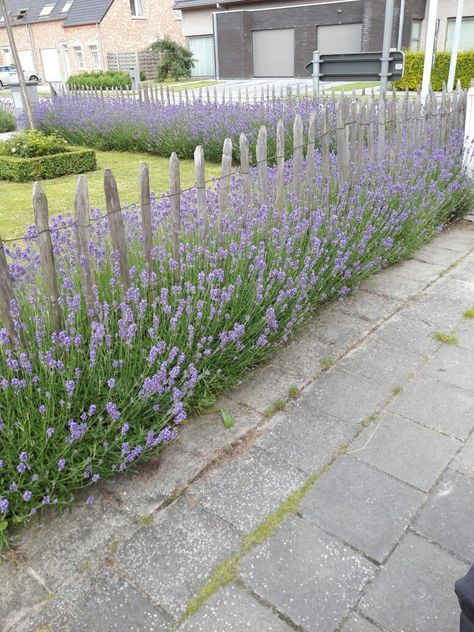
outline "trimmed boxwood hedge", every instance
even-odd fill
[[[67,81],[67,85],[70,87],[84,88],[85,87],[101,89],[112,88],[132,88],[132,81],[129,73],[121,71],[112,71],[108,70],[106,71],[83,72],[70,76]]]
[[[424,52],[405,51],[405,68],[404,77],[399,81],[392,83],[396,90],[404,90],[408,89],[414,91],[418,89],[422,82],[424,59]],[[448,78],[450,59],[451,55],[450,52],[437,52],[435,58],[435,63],[432,70],[431,77],[431,86],[433,90],[438,91],[443,89],[443,82],[447,82]],[[456,67],[455,81],[460,79],[463,88],[469,88],[472,77],[474,79],[474,50],[459,52]]]
[[[8,180],[18,182],[23,182],[44,179],[49,179],[68,174],[81,173],[91,171],[97,168],[96,156],[94,150],[81,148],[71,148],[69,151],[61,153],[31,158],[19,158],[7,156],[0,156],[0,180]]]

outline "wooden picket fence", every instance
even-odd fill
[[[269,187],[268,129],[263,125],[259,131],[256,146],[256,163],[251,164],[248,137],[243,133],[239,137],[240,165],[235,169],[243,192],[251,204],[274,204],[282,213],[287,206],[289,194],[295,202],[311,202],[302,198],[308,192],[314,198],[315,146],[321,151],[320,165],[323,177],[347,180],[358,177],[366,161],[395,161],[402,150],[429,145],[431,149],[445,147],[452,131],[463,128],[466,109],[467,92],[459,90],[453,93],[443,93],[440,103],[433,95],[423,104],[419,97],[384,101],[339,99],[332,109],[329,102],[323,102],[310,115],[305,139],[303,120],[299,113],[295,117],[292,132],[292,179],[288,186],[285,179],[285,136],[288,132],[281,119],[276,126],[276,184]],[[47,197],[37,181],[33,188],[33,206],[42,274],[50,306],[50,318],[55,331],[62,330],[63,320],[59,297],[59,286],[51,235],[54,228],[50,228]],[[83,296],[89,309],[94,310],[94,271],[89,258],[89,229],[91,222],[87,177],[81,174],[78,179],[74,208],[74,227],[78,246],[77,251]],[[130,286],[128,251],[121,204],[116,181],[110,170],[104,172],[104,189],[112,249],[118,253],[121,286],[125,295]],[[170,158],[169,193],[165,195],[170,201],[170,247],[176,266],[174,270],[175,281],[180,278],[180,242],[181,198],[180,163],[174,152]],[[4,243],[0,238],[0,321],[7,330],[13,347],[18,348],[24,344],[16,330],[10,307],[15,296],[4,249]],[[154,270],[150,182],[147,163],[142,163],[140,175],[140,206],[142,223],[144,258],[149,274]],[[202,222],[202,239],[206,237],[208,216],[206,188],[205,164],[203,147],[198,146],[194,154],[194,166],[197,216]],[[230,204],[230,186],[232,174],[232,140],[228,137],[224,142],[218,190],[219,217],[224,216]],[[335,149],[338,164],[332,164],[331,153]],[[322,123],[320,135],[316,134],[318,118]]]

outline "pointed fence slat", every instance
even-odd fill
[[[277,123],[276,136],[276,151],[277,173],[276,196],[276,206],[281,212],[286,204],[285,175],[285,130],[283,121],[280,118]]]
[[[293,191],[295,198],[299,201],[301,197],[302,179],[303,148],[303,126],[301,114],[296,114],[294,121],[293,132]]]
[[[15,298],[11,278],[2,240],[0,236],[0,323],[6,328],[13,349],[18,349],[20,346],[20,337],[15,328],[14,322],[11,315],[11,308],[12,302]]]
[[[175,151],[170,155],[170,170],[169,174],[170,180],[170,197],[171,211],[170,215],[171,225],[171,235],[172,257],[175,263],[173,272],[173,276],[175,283],[179,280],[181,272],[180,251],[180,239],[181,217],[180,207],[181,197],[180,168],[179,160]]]
[[[226,138],[224,142],[221,166],[221,173],[218,200],[220,218],[219,219],[219,225],[228,207],[230,187],[230,180],[232,165],[232,141],[230,138]]]
[[[130,286],[130,281],[127,250],[127,245],[121,208],[119,195],[116,181],[110,169],[106,169],[104,173],[104,188],[107,212],[109,219],[109,224],[113,248],[116,253],[118,258],[121,284],[125,294]]]
[[[33,203],[35,223],[38,236],[38,244],[43,278],[50,305],[50,310],[51,320],[55,331],[60,331],[62,324],[62,316],[59,301],[59,293],[51,235],[49,227],[49,222],[48,203],[47,198],[39,182],[35,182],[33,189]]]
[[[149,175],[149,168],[147,162],[142,162],[140,169],[140,195],[142,226],[142,231],[144,242],[144,249],[149,281],[153,270],[153,261],[152,252],[153,244],[152,229],[151,206],[150,180]]]
[[[87,179],[85,175],[80,175],[77,182],[74,204],[75,227],[77,242],[78,261],[83,293],[85,302],[89,311],[94,311],[94,306],[93,277],[90,263],[89,248],[89,239],[90,211],[88,185]]]
[[[268,139],[267,136],[267,128],[262,125],[259,130],[257,140],[256,151],[257,169],[259,189],[259,201],[262,206],[267,204],[268,198],[268,173],[267,150]]]
[[[251,197],[251,185],[250,170],[249,147],[249,143],[247,137],[244,133],[240,133],[239,144],[240,156],[241,174],[244,194],[245,194],[249,201]]]
[[[197,206],[197,211],[198,219],[202,225],[202,229],[201,233],[203,237],[207,234],[208,226],[208,217],[206,199],[205,166],[204,151],[202,146],[197,146],[194,153],[194,165],[196,186]]]
[[[381,98],[379,102],[378,123],[378,138],[377,157],[379,161],[383,160],[385,148],[386,119],[385,112],[385,100]]]
[[[307,146],[306,163],[306,180],[307,186],[310,186],[313,181],[314,177],[315,163],[314,157],[316,137],[316,125],[317,113],[313,110],[310,115],[309,119],[308,134]]]
[[[326,103],[323,112],[323,119],[322,142],[322,168],[323,174],[326,178],[330,176],[330,130],[329,113]]]

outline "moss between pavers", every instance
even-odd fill
[[[444,344],[453,345],[457,344],[459,341],[457,335],[451,333],[437,332],[433,334],[433,338],[437,341]]]
[[[6,156],[0,156],[0,179],[18,182],[24,182],[36,180],[49,179],[69,174],[83,173],[95,170],[97,166],[96,157],[94,150],[81,148],[71,148],[69,151],[55,154],[30,158],[21,158]]]
[[[474,319],[474,307],[472,307],[464,312],[463,317],[469,319]]]

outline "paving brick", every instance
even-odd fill
[[[453,270],[452,275],[453,278],[471,283],[474,283],[474,264],[469,261],[465,261],[460,264]]]
[[[355,375],[335,367],[323,375],[305,390],[305,403],[319,412],[327,413],[356,424],[368,417],[385,402],[392,392],[392,387],[369,379],[361,375]]]
[[[465,446],[461,450],[456,456],[452,464],[452,468],[462,473],[466,476],[470,478],[474,478],[474,435],[472,435],[466,442]]]
[[[420,372],[420,375],[425,375],[436,379],[440,381],[460,387],[472,392],[474,392],[474,351],[470,351],[456,346],[443,346],[436,354],[427,367]]]
[[[398,275],[410,279],[418,281],[423,281],[426,283],[432,282],[442,274],[445,268],[444,266],[422,262],[415,259],[411,259],[401,263],[394,267]]]
[[[296,403],[290,404],[285,411],[276,415],[271,426],[267,428],[257,443],[259,447],[300,468],[309,473],[315,472],[328,462],[341,445],[349,441],[356,431],[357,425],[322,412],[318,412],[305,404],[305,394],[303,394]]]
[[[459,345],[461,347],[469,350],[474,351],[474,319],[470,318],[471,319],[463,319],[458,329]],[[474,303],[473,306],[474,309]]]
[[[395,347],[375,338],[366,341],[364,345],[353,351],[338,364],[338,368],[345,370],[353,374],[360,375],[393,387],[402,384],[417,367],[420,362],[420,356],[406,348]]]
[[[446,433],[461,439],[465,439],[474,427],[474,399],[471,393],[465,390],[427,377],[423,378],[418,377],[405,386],[401,394],[395,399],[390,408],[393,412],[416,421],[441,432]]]
[[[443,244],[431,243],[415,252],[414,257],[417,260],[432,264],[439,265],[446,268],[458,261],[462,255],[457,251],[441,247]]]
[[[427,536],[430,540],[435,541],[445,548],[459,555],[468,561],[474,559],[474,542],[472,538],[472,530],[468,525],[474,525],[474,479],[465,477],[460,473],[448,470],[444,475],[434,491],[415,522],[415,529]]]
[[[227,557],[235,553],[239,546],[240,538],[236,531],[218,517],[210,514],[194,503],[193,507],[188,500],[183,498],[160,513],[156,522],[135,532],[118,550],[116,559],[119,571],[127,576],[133,585],[147,593],[151,599],[172,615],[177,616],[183,613],[187,603],[209,578],[213,570]]]
[[[243,561],[239,574],[242,580],[256,592],[307,632],[333,630],[357,600],[367,582],[374,576],[374,566],[362,557],[309,522],[290,516],[265,543]]]
[[[338,306],[340,310],[351,315],[367,320],[373,325],[383,320],[393,313],[401,303],[400,298],[382,296],[368,292],[358,290],[344,298],[340,299]]]
[[[409,297],[418,294],[426,286],[426,282],[422,280],[416,280],[405,277],[399,274],[397,266],[390,268],[370,277],[362,284],[361,288],[367,291],[389,297],[395,298],[404,301]]]
[[[72,608],[70,604],[61,599],[51,598],[46,602],[42,608],[37,608],[23,619],[20,623],[12,628],[5,627],[0,629],[17,632],[71,632],[75,630],[71,613]]]
[[[286,399],[289,389],[295,382],[295,375],[289,375],[285,372],[281,370],[275,365],[268,364],[267,366],[258,368],[251,372],[241,385],[234,389],[229,393],[229,397],[236,402],[262,413],[273,403],[279,399]]]
[[[377,340],[390,344],[394,347],[424,356],[428,355],[435,351],[439,344],[431,337],[437,328],[413,316],[405,315],[405,312],[401,312],[392,317],[377,330],[376,335]]]
[[[240,587],[232,584],[218,590],[195,615],[178,628],[178,632],[291,632],[291,628],[268,608],[264,607]]]
[[[2,562],[0,565],[0,584],[1,588],[0,609],[0,629],[2,630],[15,623],[32,609],[48,597],[48,593],[41,584],[28,574],[27,570],[21,566],[19,567],[12,563]],[[5,628],[1,627],[3,624]]]
[[[390,557],[372,586],[368,588],[359,609],[371,619],[391,632],[445,632],[458,630],[459,625],[459,606],[454,591],[454,582],[465,574],[470,567],[436,546],[413,534],[408,534]]]
[[[236,458],[226,463],[207,477],[193,486],[190,492],[207,510],[220,516],[240,530],[246,532],[253,530],[269,514],[277,509],[289,495],[297,490],[305,481],[306,475],[300,470],[258,448],[254,448],[243,458]]]
[[[349,448],[349,452],[383,471],[424,491],[428,491],[442,472],[461,445],[458,441],[391,413],[387,413],[381,420],[375,432],[375,426],[371,425],[365,430]]]
[[[372,327],[370,323],[357,317],[346,314],[341,311],[336,303],[325,308],[318,313],[314,324],[315,326],[314,330],[316,335],[320,340],[329,344],[329,357],[336,358],[349,347],[359,341],[369,332]]]
[[[370,622],[368,620],[357,614],[353,614],[346,622],[341,628],[341,632],[380,632],[380,628],[377,627]]]
[[[339,458],[336,462],[313,487],[305,497],[300,506],[303,516],[311,520],[378,562],[383,562],[407,527],[415,512],[424,500],[425,495],[381,472],[373,469],[349,456]]]

